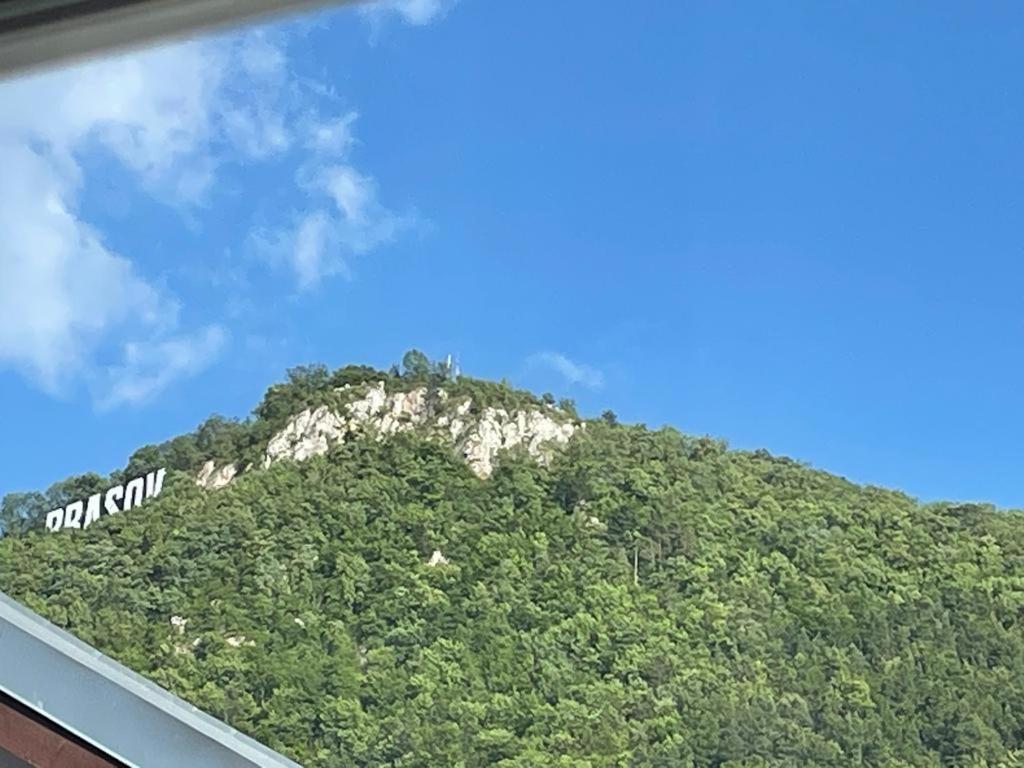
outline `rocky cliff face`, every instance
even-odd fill
[[[569,421],[560,422],[550,415],[539,410],[519,411],[510,414],[503,409],[498,409],[487,407],[477,423],[465,427],[461,440],[457,444],[466,460],[477,475],[483,478],[489,477],[493,470],[493,462],[499,450],[522,446],[542,464],[550,459],[552,445],[567,443],[579,426]]]
[[[487,407],[479,414],[472,414],[472,401],[465,397],[454,403],[444,389],[432,390],[423,387],[403,392],[388,392],[382,381],[355,391],[348,387],[338,391],[345,397],[344,405],[335,408],[325,405],[296,414],[268,443],[263,460],[264,469],[281,460],[301,461],[327,452],[332,444],[359,436],[372,436],[379,440],[400,432],[416,429],[431,437],[449,442],[480,478],[488,478],[493,471],[495,458],[500,450],[521,446],[541,463],[549,460],[556,446],[566,444],[582,425],[556,409],[538,407],[510,412],[500,408]],[[197,483],[211,489],[227,486],[238,472],[234,463],[218,469],[209,461],[197,478]]]
[[[237,465],[233,463],[226,464],[218,469],[214,461],[206,461],[196,478],[196,483],[201,486],[208,489],[215,490],[224,487],[230,483],[238,473]]]
[[[285,428],[270,439],[263,462],[264,469],[280,459],[288,458],[298,461],[303,461],[313,456],[326,454],[330,443],[344,439],[349,431],[349,425],[326,406],[322,406],[314,410],[307,409],[291,419]]]

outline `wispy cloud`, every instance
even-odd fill
[[[366,4],[361,11],[376,26],[389,16],[397,16],[406,23],[418,26],[425,25],[443,17],[457,4],[458,0],[377,0],[379,1]]]
[[[4,115],[0,123],[0,227],[4,234],[0,250],[0,364],[15,367],[50,393],[63,393],[75,382],[87,383],[99,405],[141,402],[181,376],[193,374],[212,361],[222,346],[223,332],[216,325],[191,331],[182,328],[179,298],[142,274],[128,255],[113,252],[103,234],[81,216],[79,198],[87,180],[81,157],[101,150],[135,175],[144,191],[178,207],[201,204],[221,162],[228,154],[255,159],[280,150],[289,143],[279,105],[286,98],[281,50],[259,33],[244,36],[166,46],[0,84]]]
[[[0,144],[0,231],[4,232],[0,252],[0,362],[15,366],[53,394],[62,390],[69,380],[91,367],[94,347],[112,330],[130,328],[146,333],[158,333],[163,325],[174,322],[178,306],[140,276],[130,261],[108,250],[99,234],[78,218],[74,210],[77,192],[76,168],[38,154],[26,144],[6,137]]]
[[[349,115],[333,123],[315,125],[311,135],[312,156],[299,170],[297,182],[306,195],[309,207],[294,214],[292,222],[286,227],[256,229],[251,236],[256,251],[274,262],[291,264],[300,290],[312,289],[328,276],[339,274],[350,278],[352,274],[351,260],[393,240],[403,231],[417,225],[418,217],[415,212],[397,213],[380,203],[376,180],[362,173],[347,161],[348,150],[354,142],[351,132],[355,116]]]
[[[570,384],[595,389],[602,387],[604,382],[603,374],[597,369],[591,366],[574,361],[561,353],[550,351],[543,351],[533,355],[527,360],[530,365],[536,367],[545,367],[559,374]]]
[[[306,130],[306,147],[310,150],[317,153],[344,156],[356,142],[352,128],[359,115],[353,111],[346,114],[331,118],[323,119],[315,117],[309,120]]]
[[[196,374],[218,357],[227,341],[227,333],[220,325],[210,325],[191,335],[177,336],[150,343],[131,342],[125,345],[122,363],[105,371],[105,380],[99,383],[96,405],[102,410],[124,405],[137,405],[149,401],[178,379]]]
[[[328,89],[293,75],[284,36],[256,30],[245,34],[179,43],[0,83],[0,232],[0,365],[15,368],[47,391],[59,395],[85,383],[99,406],[141,402],[182,376],[193,375],[215,360],[225,337],[220,325],[188,328],[188,313],[164,280],[145,275],[130,254],[114,252],[103,233],[83,217],[79,200],[88,179],[83,160],[99,153],[131,172],[141,191],[187,213],[206,206],[217,175],[225,163],[254,163],[296,152],[297,184],[310,201],[308,210],[289,214],[277,226],[289,242],[289,258],[301,287],[310,287],[328,275],[345,271],[349,259],[393,238],[407,220],[380,205],[375,182],[345,159],[355,141],[351,128],[357,116],[351,110],[332,112]]]
[[[224,68],[210,66],[210,56],[201,47],[191,44],[86,65],[6,83],[0,89],[0,100],[6,105],[0,131],[0,223],[4,236],[0,249],[0,304],[4,309],[0,327],[0,361],[19,369],[51,393],[62,392],[73,380],[98,378],[101,369],[94,356],[100,345],[119,339],[160,339],[178,325],[178,301],[141,275],[131,260],[109,249],[102,234],[82,218],[78,210],[84,174],[78,158],[83,150],[100,146],[135,173],[147,188],[172,197],[194,199],[207,187],[210,165],[199,149],[212,129],[210,102]]]

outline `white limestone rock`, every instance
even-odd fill
[[[236,463],[229,463],[217,469],[215,461],[211,460],[205,463],[196,477],[196,484],[209,490],[216,490],[224,487],[231,483],[238,473],[238,469]]]
[[[472,404],[471,398],[465,398],[454,410],[453,415],[442,414],[437,420],[437,426],[443,429],[446,429],[450,437],[453,442],[458,441],[465,431],[468,425],[466,419]],[[442,390],[441,394],[444,395],[442,402],[447,400],[447,393]]]
[[[425,424],[431,411],[427,402],[427,389],[419,388],[406,393],[397,393],[389,397],[385,404],[385,410],[377,427],[379,435],[384,436]]]
[[[202,487],[206,487],[209,480],[216,471],[216,464],[212,459],[204,463],[196,477],[196,484]]]
[[[326,454],[331,441],[337,441],[343,439],[348,430],[348,424],[325,405],[315,409],[307,409],[292,419],[280,432],[273,436],[268,444],[264,461],[265,468],[284,458],[303,461],[313,456]]]
[[[436,567],[440,565],[446,565],[450,562],[443,554],[440,550],[434,550],[432,555],[427,564],[429,567]]]
[[[380,438],[426,424],[434,415],[429,399],[427,389],[422,387],[406,392],[400,392],[388,395],[383,381],[368,389],[364,396],[345,405],[350,429],[372,430]]]
[[[357,423],[367,422],[370,418],[377,415],[383,408],[387,399],[384,382],[382,381],[369,388],[364,397],[347,404],[346,408],[349,414],[350,419]]]
[[[332,443],[343,441],[354,433],[373,434],[378,439],[413,429],[424,429],[429,435],[450,441],[480,478],[491,476],[498,451],[521,446],[541,463],[549,461],[554,446],[567,443],[580,425],[575,424],[558,411],[540,407],[508,413],[505,409],[487,407],[478,419],[471,415],[472,401],[466,397],[452,407],[443,389],[433,395],[423,386],[407,392],[388,393],[382,381],[366,388],[362,396],[345,404],[343,414],[336,413],[327,406],[306,410],[296,416],[269,442],[263,463],[265,468],[282,459],[300,461],[326,453]],[[211,474],[215,470],[204,467],[204,472]]]
[[[541,463],[545,463],[551,459],[551,444],[566,444],[578,428],[571,422],[562,422],[539,410],[518,411],[511,415],[504,410],[487,407],[462,444],[462,454],[478,477],[487,478],[493,473],[493,461],[500,450],[523,446],[527,452]]]

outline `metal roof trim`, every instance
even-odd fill
[[[47,4],[41,11],[27,7],[24,14],[10,14],[0,19],[0,78],[26,73],[38,68],[71,63],[91,55],[128,49],[163,40],[190,36],[204,30],[215,30],[280,14],[308,10],[355,1],[353,0],[65,0]]]
[[[200,768],[243,768],[254,766],[269,768],[299,768],[298,764],[278,754],[135,673],[0,593],[0,689],[36,712],[126,764],[143,768],[178,768],[183,764]]]

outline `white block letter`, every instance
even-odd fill
[[[161,491],[164,478],[166,473],[166,469],[161,469],[156,472],[150,472],[146,477],[146,499],[157,496]]]
[[[64,508],[59,508],[48,513],[46,517],[46,526],[47,530],[54,532],[58,531],[62,528],[64,519]]]
[[[145,479],[140,477],[129,482],[125,490],[124,511],[127,511],[139,505],[144,500],[145,488]]]
[[[110,515],[117,514],[120,510],[116,504],[124,497],[124,487],[119,485],[110,489],[106,493],[104,507],[106,512]]]
[[[84,505],[82,501],[76,501],[67,505],[65,513],[64,528],[76,528],[80,529],[82,526],[82,519],[84,511]]]
[[[87,528],[92,523],[99,519],[101,510],[100,499],[101,501],[101,494],[96,494],[89,497],[86,507],[85,518],[83,527]]]

